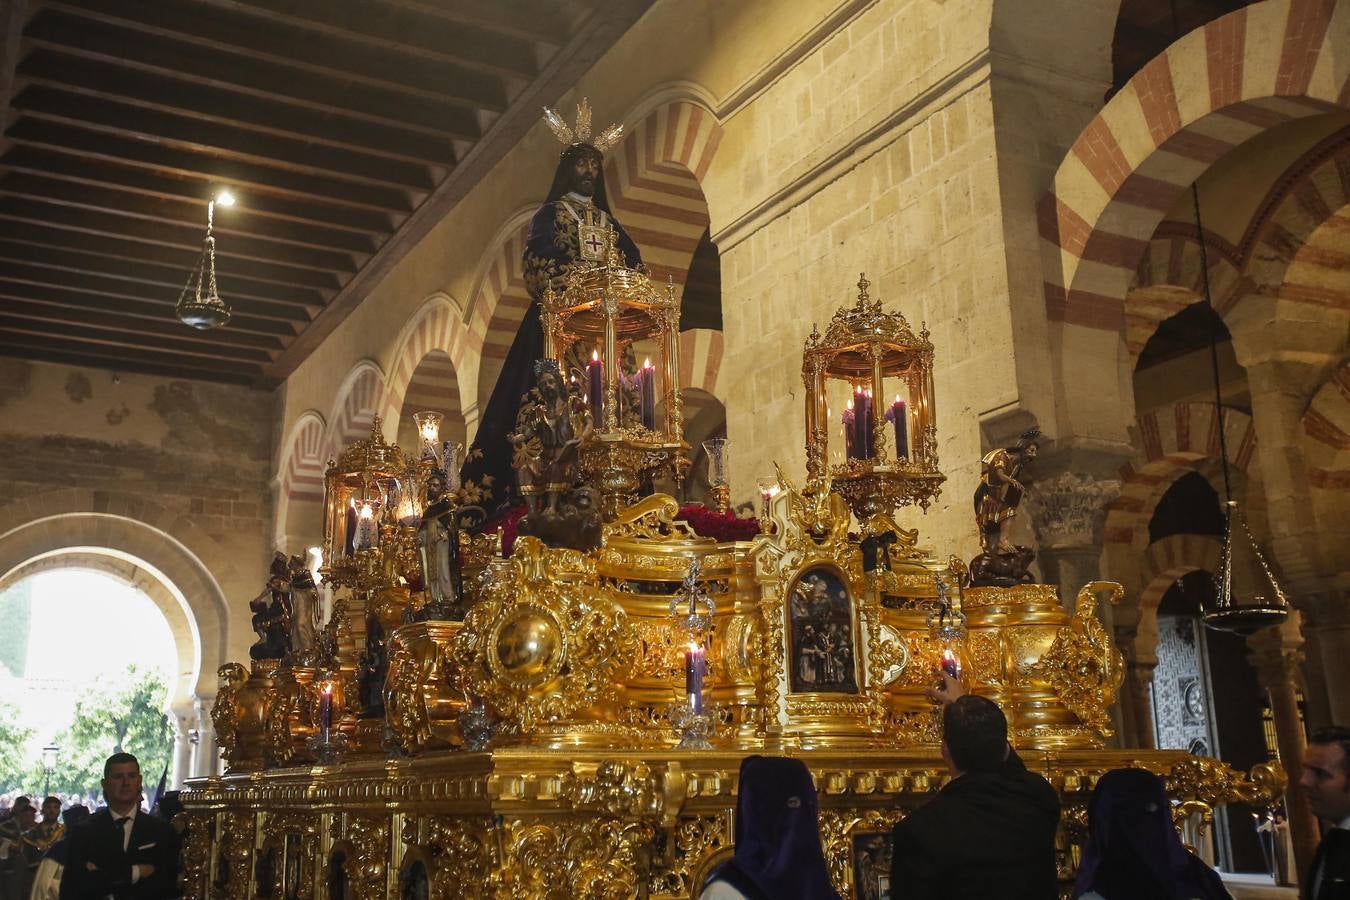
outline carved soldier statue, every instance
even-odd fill
[[[289,591],[291,576],[285,554],[278,551],[272,560],[267,587],[249,603],[252,614],[252,626],[259,638],[250,648],[250,657],[255,660],[270,659],[281,659],[288,652],[291,615]]]
[[[1038,428],[1032,428],[1022,434],[1015,445],[990,451],[981,461],[981,480],[974,496],[974,510],[980,533],[982,552],[970,562],[971,583],[977,586],[1006,586],[1032,580],[1028,569],[1035,556],[1034,551],[1027,547],[1012,545],[1008,539],[1009,525],[1026,493],[1024,484],[1019,480],[1025,467],[1037,457],[1037,440],[1041,434]]]

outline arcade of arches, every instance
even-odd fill
[[[1110,614],[1130,671],[1116,723],[1122,744],[1149,744],[1166,732],[1160,637],[1187,611],[1186,589],[1217,564],[1217,507],[1225,489],[1218,431],[1223,428],[1231,488],[1299,614],[1236,652],[1252,673],[1249,715],[1271,709],[1272,745],[1234,747],[1234,755],[1274,753],[1296,766],[1306,725],[1350,722],[1350,85],[1350,0],[1179,0],[1181,35],[1174,34],[1167,0],[749,0],[728,4],[660,0],[555,104],[565,109],[587,96],[598,119],[623,121],[627,135],[605,158],[610,200],[656,274],[685,286],[680,365],[689,396],[691,443],[723,433],[732,441],[732,502],[752,500],[757,475],[803,469],[800,345],[867,273],[874,295],[930,328],[937,355],[940,456],[948,482],[935,508],[901,516],[932,547],[969,558],[979,549],[969,506],[982,455],[1035,423],[1046,434],[1017,540],[1038,547],[1037,573],[1070,596],[1097,576],[1123,582],[1128,598]],[[0,509],[0,576],[10,577],[46,554],[95,550],[152,566],[192,619],[195,684],[181,712],[185,728],[210,729],[191,709],[210,703],[214,668],[252,643],[246,602],[262,586],[273,547],[294,553],[319,542],[324,463],[380,417],[386,437],[410,442],[412,412],[437,409],[456,439],[471,438],[528,301],[519,259],[526,223],[547,189],[558,147],[541,123],[505,154],[275,390],[263,391],[12,360],[0,361],[0,480],[11,486]],[[1222,409],[1216,409],[1209,346],[1216,345]],[[1197,232],[1190,185],[1197,185],[1205,232]],[[1216,717],[1244,706],[1212,698]],[[1218,721],[1218,754],[1234,724]],[[686,489],[701,500],[698,472]]]

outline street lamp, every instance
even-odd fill
[[[45,773],[44,788],[44,798],[50,795],[50,783],[51,777],[55,769],[57,760],[60,750],[59,746],[52,744],[45,746],[42,750],[42,761]]]

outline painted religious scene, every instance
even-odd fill
[[[818,568],[803,573],[793,586],[790,604],[791,691],[795,693],[819,692],[852,694],[858,692],[854,631],[853,604],[837,570]]]

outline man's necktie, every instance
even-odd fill
[[[123,837],[122,843],[124,852],[128,843],[128,835],[126,829],[126,825],[132,817],[128,816],[114,819],[114,823]]]

